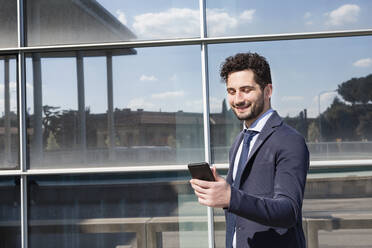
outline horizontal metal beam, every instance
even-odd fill
[[[362,36],[368,36],[372,35],[372,29],[362,29],[360,30],[334,31],[324,32],[291,33],[278,34],[256,35],[237,36],[225,37],[199,38],[174,39],[160,40],[128,41],[109,43],[76,44],[70,45],[61,45],[39,46],[30,47],[10,48],[4,48],[0,49],[0,54],[9,54],[16,53],[23,50],[25,53],[40,52],[49,52],[79,50],[94,50],[109,49],[132,48],[153,47],[170,46],[193,45],[199,45],[203,43],[208,44],[219,44],[226,43],[247,42],[270,41],[309,39],[328,38]]]
[[[79,168],[43,169],[30,169],[26,171],[12,170],[8,170],[0,171],[0,176],[8,176],[31,175],[44,175],[67,174],[86,174],[109,173],[117,173],[140,172],[155,172],[168,171],[166,172],[175,171],[187,171],[187,164],[181,164],[179,165],[156,165],[132,166],[110,167],[93,167]],[[316,169],[324,167],[325,168],[332,167],[338,167],[342,168],[356,166],[372,166],[372,160],[342,160],[338,161],[310,161],[310,167]],[[226,163],[221,164],[213,164],[219,169],[228,169],[229,165]]]

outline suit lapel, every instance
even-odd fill
[[[276,111],[274,111],[259,134],[250,152],[247,160],[240,176],[243,175],[247,167],[247,165],[253,156],[259,149],[268,137],[274,132],[276,127],[281,125],[282,121]],[[232,163],[234,163],[235,157],[237,152],[237,148],[234,152],[234,160],[232,160]],[[241,182],[240,178],[235,178],[235,180],[239,180]],[[242,138],[243,137],[240,137],[240,142]],[[239,147],[239,146],[240,145],[236,146]]]

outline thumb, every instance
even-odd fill
[[[216,181],[219,181],[220,176],[219,175],[217,171],[215,164],[212,168],[212,172],[214,177]]]

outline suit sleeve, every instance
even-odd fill
[[[232,186],[230,203],[228,211],[240,216],[259,223],[265,225],[277,227],[289,228],[293,226],[299,221],[301,209],[307,172],[309,167],[309,153],[303,137],[297,134],[290,137],[285,137],[285,142],[281,139],[275,139],[279,141],[276,147],[280,147],[277,152],[275,157],[276,167],[274,182],[274,196],[271,198],[255,196],[247,193]]]

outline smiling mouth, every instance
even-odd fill
[[[234,106],[236,110],[240,111],[248,109],[251,105],[250,103],[249,105],[239,106]]]

